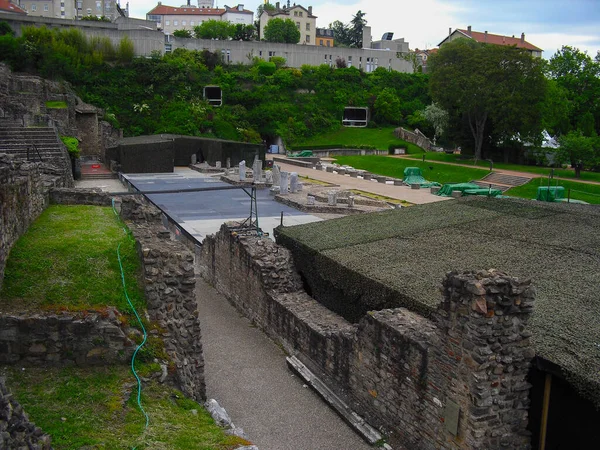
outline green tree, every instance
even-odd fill
[[[375,117],[377,121],[392,124],[398,124],[401,118],[401,103],[394,90],[385,87],[377,96],[374,105]]]
[[[434,136],[434,141],[441,136],[448,127],[449,119],[449,115],[447,111],[440,107],[436,103],[432,103],[426,107],[423,114],[426,119],[433,127],[435,133]]]
[[[118,61],[122,63],[128,63],[132,61],[134,57],[134,44],[128,36],[125,36],[120,40],[116,56]]]
[[[269,42],[286,43],[291,43],[295,44],[299,42],[301,34],[296,25],[291,19],[285,19],[276,18],[269,20],[264,29],[264,39]]]
[[[438,53],[430,58],[430,92],[433,100],[446,110],[453,112],[467,123],[474,143],[473,149],[475,160],[481,159],[484,140],[490,141],[492,135],[498,140],[507,139],[519,133],[522,139],[532,140],[541,133],[541,111],[546,89],[546,80],[542,71],[542,59],[534,58],[525,51],[515,47],[480,44],[472,40],[458,39],[441,47]]]
[[[197,39],[213,39],[226,40],[233,36],[235,32],[235,25],[225,21],[213,20],[212,19],[203,22],[194,28],[194,34]]]
[[[350,31],[349,26],[345,24],[338,20],[337,20],[330,24],[329,23],[329,28],[333,30],[334,38],[334,45],[339,46],[350,47],[352,43],[350,36]]]
[[[569,103],[570,113],[569,130],[581,129],[581,125],[588,127],[590,114],[593,118],[593,122],[596,133],[600,132],[600,88],[600,61],[597,55],[595,60],[585,53],[576,48],[565,46],[550,58],[548,65],[548,75],[563,91]],[[563,129],[562,132],[569,131]],[[585,133],[590,134],[589,130]]]
[[[581,169],[586,168],[597,168],[600,164],[600,150],[598,147],[598,140],[594,138],[584,136],[580,131],[571,131],[566,135],[559,137],[559,147],[555,152],[557,162],[562,163],[570,163],[575,169],[575,177],[580,178]]]
[[[193,36],[193,34],[191,30],[182,29],[178,29],[173,32],[173,36],[174,36],[178,38],[192,38]]]
[[[351,46],[358,48],[362,48],[363,44],[363,29],[367,22],[364,18],[366,14],[359,10],[354,16],[350,22],[349,35]]]
[[[9,35],[9,36],[13,36],[16,34],[15,33],[7,22],[4,21],[0,21],[0,36]]]
[[[234,31],[232,35],[232,39],[235,40],[250,41],[255,39],[256,33],[256,27],[253,25],[239,24],[235,24],[234,27],[235,27]]]

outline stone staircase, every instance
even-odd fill
[[[483,188],[487,188],[491,186],[492,189],[500,189],[503,193],[510,189],[510,188],[523,185],[529,182],[532,178],[495,172],[492,172],[480,180],[475,180],[471,182],[480,186]]]
[[[0,122],[0,153],[6,153],[12,155],[15,159],[29,161],[39,161],[53,164],[62,167],[70,167],[70,160],[67,152],[63,144],[59,139],[54,129],[49,127],[24,127],[16,121],[3,119]]]

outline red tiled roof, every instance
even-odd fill
[[[188,15],[211,16],[220,16],[227,12],[233,13],[250,14],[254,12],[247,10],[240,11],[233,7],[227,10],[222,8],[209,8],[187,7],[175,7],[163,5],[158,5],[146,15]]]
[[[541,51],[543,50],[525,41],[521,41],[521,38],[492,34],[473,31],[469,33],[468,30],[460,29],[455,30],[459,31],[465,35],[469,36],[478,42],[499,45],[515,46],[518,48],[523,48],[532,51]]]
[[[16,5],[12,3],[8,0],[0,0],[0,11],[4,12],[20,14],[27,14],[27,12]]]

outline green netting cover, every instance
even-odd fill
[[[449,183],[443,185],[441,189],[438,191],[437,195],[441,196],[452,197],[452,190],[458,190],[462,192],[469,190],[473,190],[482,189],[479,185],[472,183]]]
[[[418,167],[406,167],[404,170],[404,175],[403,182],[408,185],[414,184],[418,184],[422,187],[425,188],[433,186],[440,186],[440,184],[436,182],[430,182],[424,179],[422,175],[421,169]]]
[[[500,189],[478,188],[476,189],[467,189],[463,191],[463,195],[466,196],[475,195],[486,196],[495,197],[499,196],[503,193]]]
[[[305,150],[298,153],[288,155],[290,156],[288,157],[311,157],[313,156],[313,152],[310,150]]]
[[[536,200],[540,201],[553,202],[562,201],[565,196],[565,191],[564,187],[560,186],[540,186],[537,190]]]

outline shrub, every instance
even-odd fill
[[[77,138],[68,136],[61,136],[61,140],[65,145],[66,146],[70,156],[74,158],[79,158],[80,156],[79,142]]]

